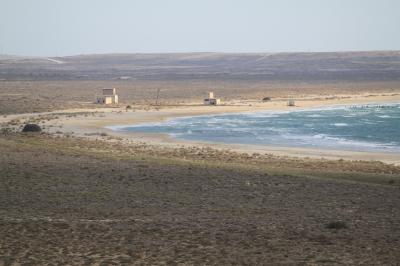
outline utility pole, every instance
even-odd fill
[[[159,96],[160,92],[161,89],[159,87],[157,90],[156,103],[154,104],[158,105]]]

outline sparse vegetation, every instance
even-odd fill
[[[0,165],[2,175],[0,186],[0,262],[40,264],[44,260],[62,264],[82,264],[88,261],[100,264],[148,264],[167,263],[171,260],[184,264],[203,264],[205,256],[210,264],[263,264],[267,259],[272,265],[286,261],[292,264],[334,263],[347,264],[350,258],[354,263],[388,264],[399,259],[399,246],[394,244],[400,237],[399,232],[393,229],[400,216],[400,207],[396,204],[399,190],[388,183],[377,185],[373,183],[344,182],[342,177],[346,172],[339,169],[326,177],[330,167],[346,167],[346,160],[340,163],[325,161],[312,175],[290,166],[302,164],[287,158],[276,159],[273,155],[256,154],[252,155],[205,149],[156,149],[143,143],[127,145],[74,138],[55,138],[48,134],[30,135],[16,133],[0,136]],[[369,169],[376,180],[380,178],[376,166],[384,169],[385,165],[377,164]],[[356,226],[343,225],[340,221],[354,221]],[[355,166],[360,163],[359,170],[369,162],[351,162]],[[360,178],[364,175],[357,171],[351,174]],[[400,178],[398,174],[390,174],[390,179]],[[327,172],[319,172],[326,166]],[[365,247],[371,247],[366,254]]]

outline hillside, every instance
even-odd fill
[[[30,58],[4,56],[0,57],[0,80],[112,80],[116,79],[151,80],[199,80],[203,79],[212,80],[250,80],[322,81],[320,80],[370,81],[399,80],[400,74],[400,51],[386,51],[384,52],[361,52],[317,53],[237,54],[211,53],[163,54],[120,54],[86,55],[47,58],[29,57]]]

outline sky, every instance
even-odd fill
[[[340,51],[400,50],[400,0],[395,0],[0,0],[0,54],[6,54],[32,56],[58,56],[105,53],[149,53],[182,52],[313,52]]]

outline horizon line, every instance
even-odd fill
[[[267,52],[265,51],[261,52],[257,51],[253,52],[248,51],[246,52],[231,52],[209,51],[198,51],[176,52],[110,52],[88,53],[81,53],[65,55],[47,55],[49,56],[41,55],[32,55],[16,54],[0,53],[0,56],[18,57],[33,58],[45,58],[66,57],[89,56],[114,55],[150,55],[177,54],[175,55],[184,54],[218,54],[235,55],[244,54],[242,55],[250,54],[266,54],[270,55],[275,54],[309,54],[344,53],[367,53],[390,52],[400,52],[400,49],[396,50],[390,49],[385,50],[343,50],[321,51],[283,51]]]

